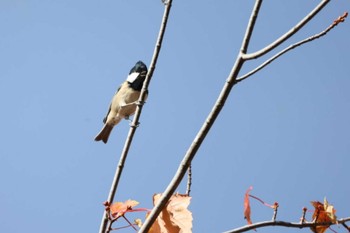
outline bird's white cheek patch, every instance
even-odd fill
[[[139,75],[139,73],[135,72],[130,74],[129,74],[127,78],[127,80],[129,83],[133,83],[135,80]]]

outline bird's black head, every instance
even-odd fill
[[[127,80],[129,82],[129,86],[133,89],[137,91],[141,91],[147,72],[148,72],[147,67],[142,61],[138,61],[132,69],[131,69],[128,77]]]
[[[146,74],[148,72],[147,67],[142,61],[138,61],[132,69],[131,69],[129,74],[134,73],[132,72],[142,73],[144,72]]]

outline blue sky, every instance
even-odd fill
[[[111,98],[136,61],[142,60],[149,65],[152,56],[163,12],[161,1],[45,1],[1,0],[0,5],[0,103],[2,107],[0,161],[0,232],[98,232],[103,209],[102,202],[107,199],[110,186],[129,127],[126,120],[115,128],[107,145],[92,140],[100,129]],[[224,108],[203,144],[193,162],[192,202],[190,206],[194,219],[194,232],[220,232],[245,225],[243,217],[243,196],[249,185],[255,187],[251,193],[271,203],[277,201],[280,205],[278,220],[298,221],[304,206],[311,207],[308,201],[326,198],[336,207],[338,217],[350,216],[348,165],[350,161],[349,156],[350,109],[349,48],[350,27],[348,21],[333,30],[325,37],[290,52],[263,70],[234,88]],[[135,199],[141,202],[140,207],[151,208],[153,194],[163,191],[174,174],[183,156],[213,105],[236,58],[254,1],[174,1],[160,56],[150,87],[150,94],[142,115],[115,200]],[[253,52],[267,45],[292,27],[316,5],[318,1],[286,1],[270,0],[263,4],[248,52]],[[349,10],[349,3],[345,1],[332,1],[314,20],[280,48],[319,32],[332,23],[335,18]],[[252,218],[254,222],[271,219],[272,211],[252,201]],[[253,68],[269,56],[246,63],[241,74]],[[258,232],[282,232],[281,228],[265,228]],[[283,232],[311,232],[307,230],[283,229]],[[185,182],[177,190],[181,193],[185,192]],[[143,216],[134,214],[131,219]],[[334,227],[339,233],[345,230]]]

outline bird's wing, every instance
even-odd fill
[[[107,120],[109,114],[111,110],[112,102],[109,106],[108,112],[107,113],[103,120],[104,125],[105,124]],[[114,96],[118,93],[121,88],[121,86],[119,86],[119,87],[115,93]]]
[[[111,110],[111,106],[110,104],[109,109],[105,117],[104,116],[103,123],[105,124],[107,120],[107,118]]]

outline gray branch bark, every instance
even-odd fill
[[[350,217],[346,218],[340,219],[335,223],[295,223],[283,221],[269,221],[261,222],[245,226],[231,230],[224,232],[225,233],[238,233],[245,232],[247,231],[270,226],[278,226],[295,228],[299,228],[299,229],[303,228],[307,228],[324,225],[325,226],[329,226],[337,224],[342,224],[346,222],[350,221]]]

